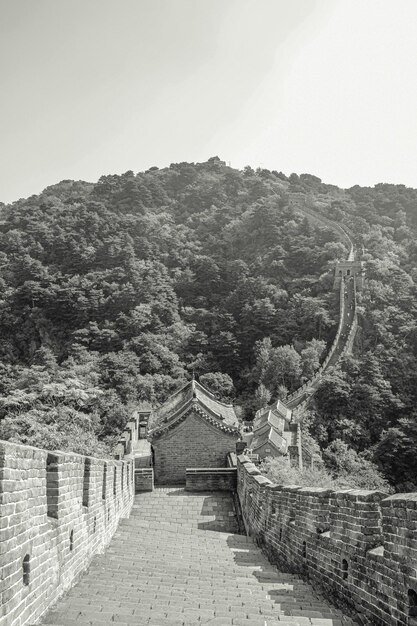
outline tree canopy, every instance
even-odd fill
[[[194,373],[221,399],[234,399],[248,420],[263,403],[286,396],[315,374],[337,331],[339,296],[332,288],[335,261],[346,258],[348,250],[332,229],[312,222],[297,207],[306,205],[351,229],[366,266],[367,285],[358,298],[359,328],[353,354],[325,376],[304,425],[319,444],[329,465],[335,440],[380,467],[392,484],[417,484],[414,465],[405,461],[416,440],[417,311],[415,281],[417,277],[417,190],[386,184],[342,190],[308,174],[286,176],[280,172],[247,167],[239,172],[214,157],[203,163],[178,163],[162,169],[102,176],[97,183],[66,180],[45,189],[41,194],[2,206],[0,228],[0,438],[95,454],[109,450],[128,419],[129,412],[142,401],[156,406]]]

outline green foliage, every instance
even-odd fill
[[[336,483],[329,473],[322,467],[315,467],[302,470],[291,465],[286,457],[282,457],[274,458],[270,457],[265,459],[260,468],[262,472],[274,483],[282,485],[294,485],[308,487],[327,488],[332,489],[336,488]]]
[[[227,374],[223,374],[220,372],[209,372],[201,376],[199,380],[200,383],[209,390],[221,401],[230,402],[234,397],[236,392],[234,387],[232,378]]]
[[[204,164],[174,164],[164,169],[152,168],[144,173],[103,176],[96,184],[68,181],[49,187],[42,193],[3,209],[0,230],[2,277],[0,284],[0,355],[4,370],[1,394],[2,437],[40,442],[35,435],[46,425],[52,434],[54,424],[58,424],[55,439],[44,441],[59,447],[84,446],[91,454],[123,428],[129,407],[143,401],[156,405],[195,372],[218,396],[228,399],[236,396],[248,408],[261,382],[252,373],[255,342],[270,336],[272,351],[267,385],[257,402],[283,392],[283,385],[292,390],[301,380],[301,356],[290,344],[294,336],[300,337],[300,351],[315,337],[317,329],[329,341],[338,310],[328,298],[327,286],[317,287],[318,277],[329,272],[328,261],[336,252],[326,245],[340,246],[333,235],[309,225],[288,206],[285,175],[247,168],[242,173],[227,167],[216,157]],[[71,416],[69,423],[90,434],[89,444],[81,444],[82,436],[73,434],[78,443],[71,444],[64,415]],[[293,282],[302,280],[306,265],[313,281],[300,292]],[[314,356],[303,355],[304,375]],[[271,367],[281,367],[278,379],[271,373]],[[302,259],[302,267],[294,267],[294,259]],[[81,416],[96,416],[88,423]]]
[[[339,483],[356,488],[371,490],[379,490],[385,492],[392,491],[387,480],[383,478],[376,464],[366,458],[364,454],[360,455],[356,452],[340,439],[336,439],[323,451],[323,457],[327,468],[336,476]]]
[[[355,489],[378,490],[389,494],[392,489],[373,463],[360,457],[344,443],[339,441],[334,442],[325,452],[324,456],[327,464],[316,463],[311,467],[300,469],[291,465],[286,457],[266,458],[261,465],[261,471],[273,482],[284,485],[296,485],[306,487],[337,489]],[[340,454],[340,458],[336,457]]]
[[[417,416],[414,412],[414,415],[408,418],[401,418],[398,422],[397,426],[390,428],[383,432],[379,441],[375,448],[375,459],[384,469],[388,476],[395,476],[398,491],[417,491],[417,457],[416,453],[417,439]]]
[[[326,375],[313,403],[309,428],[331,464],[331,444],[338,439],[356,453],[341,455],[360,465],[357,473],[375,470],[364,461],[377,463],[392,484],[416,484],[413,458],[417,364],[417,190],[386,184],[341,190],[307,174],[285,174],[264,169],[233,170],[215,157],[202,164],[178,163],[166,168],[104,176],[95,184],[67,180],[45,189],[42,193],[1,208],[0,241],[0,436],[26,442],[101,454],[123,428],[132,407],[143,401],[157,406],[193,373],[220,397],[234,397],[248,419],[266,402],[283,398],[315,374],[336,333],[339,301],[332,289],[334,261],[346,257],[347,249],[330,228],[318,227],[296,209],[304,204],[352,230],[366,266],[367,287],[358,297],[359,330],[354,355]]]
[[[67,363],[59,368],[48,350],[40,349],[36,354],[35,360],[38,364],[28,367],[14,366],[12,375],[4,386],[0,398],[0,438],[12,441],[53,449],[73,450],[80,453],[101,455],[108,454],[109,450],[105,437],[109,430],[103,406],[109,406],[109,395],[97,385],[97,379],[91,367],[91,362],[81,373],[76,365]],[[118,397],[115,408],[122,418],[118,426],[120,430],[128,420]]]

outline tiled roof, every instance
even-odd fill
[[[269,438],[271,443],[279,450],[283,452],[287,452],[287,440],[283,437],[273,428],[271,428]]]
[[[291,420],[292,411],[280,400],[277,400],[272,407],[273,411],[281,415],[288,421],[292,421]]]
[[[255,429],[254,430],[254,436],[262,435],[263,433],[268,432],[271,427],[272,426],[266,421],[261,424]]]
[[[253,425],[252,426],[254,431],[261,424],[262,424],[266,422],[270,413],[270,408],[268,407],[264,407],[266,408],[261,409],[256,412],[255,417],[253,421]]]
[[[225,422],[231,425],[238,425],[239,423],[236,414],[232,405],[224,403],[215,399],[214,395],[203,387],[202,385],[195,381],[194,387],[195,389],[196,398],[208,408],[214,412],[221,415]]]
[[[253,428],[255,431],[259,424],[265,423],[269,419],[272,414],[278,419],[280,418],[285,420],[287,422],[291,422],[292,412],[281,400],[277,400],[276,402],[269,406],[265,407],[261,409],[256,412],[255,417],[253,424]]]
[[[253,429],[255,433],[261,428],[267,425],[273,426],[278,432],[283,432],[287,423],[284,417],[273,410],[270,409],[265,411],[261,414],[256,417],[253,424]]]
[[[271,444],[276,450],[282,454],[285,454],[287,450],[287,443],[286,439],[281,436],[273,427],[268,427],[254,433],[254,436],[250,445],[250,448],[255,452],[265,444]]]
[[[183,420],[194,409],[209,422],[223,431],[235,434],[239,434],[239,423],[232,405],[221,402],[215,399],[214,395],[206,389],[200,384],[193,380],[189,382],[182,388],[172,395],[168,399],[161,407],[154,412],[153,427],[148,433],[151,438],[159,436],[164,432],[175,426]]]
[[[165,419],[177,411],[190,400],[192,399],[192,391],[189,382],[183,387],[181,388],[169,397],[168,398],[161,407],[153,411],[153,422],[159,422]]]

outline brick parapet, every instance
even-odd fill
[[[138,412],[134,412],[130,421],[126,425],[125,429],[120,436],[117,444],[115,448],[115,458],[120,460],[127,456],[131,454],[134,448],[135,444],[138,440],[139,434],[139,427],[140,415]]]
[[[53,452],[1,441],[0,450],[0,626],[23,626],[36,621],[41,615],[77,578],[88,565],[93,555],[102,551],[110,541],[121,518],[128,516],[133,502],[133,465],[131,460],[118,461],[98,459],[59,451]],[[103,489],[104,470],[107,466],[105,493]],[[30,560],[24,566],[25,557]]]
[[[143,468],[135,469],[135,493],[146,491],[153,491],[154,487],[154,473],[152,467]]]
[[[236,467],[227,467],[223,468],[186,468],[186,490],[191,491],[236,491],[237,481],[237,472]]]
[[[328,598],[343,606],[348,606],[365,621],[370,619],[377,624],[395,626],[409,623],[409,591],[417,592],[417,494],[399,494],[389,497],[379,492],[356,490],[338,491],[275,485],[260,473],[242,454],[238,459],[238,494],[246,529],[263,548],[272,561],[307,578],[322,589]]]

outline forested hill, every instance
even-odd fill
[[[216,157],[202,164],[179,163],[164,169],[152,168],[145,172],[101,177],[97,183],[63,181],[38,195],[0,208],[1,313],[0,318],[0,437],[41,446],[103,454],[124,425],[130,410],[141,402],[157,405],[194,373],[220,397],[234,398],[246,418],[272,398],[284,397],[313,375],[337,331],[338,293],[333,291],[334,260],[346,258],[347,250],[332,230],[311,225],[296,207],[305,204],[353,230],[366,262],[367,286],[359,302],[360,328],[353,355],[325,377],[305,424],[319,443],[330,467],[367,458],[382,463],[388,477],[397,485],[416,480],[417,318],[415,286],[417,262],[417,190],[391,185],[342,190],[308,174],[286,176],[276,171],[229,168]]]

